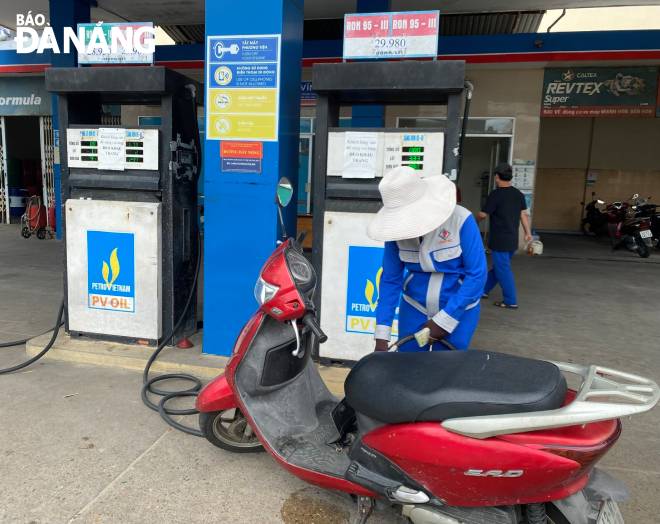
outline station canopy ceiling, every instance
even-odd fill
[[[545,11],[551,9],[640,5],[660,5],[660,0],[464,0],[391,0],[392,10],[412,10],[441,9],[441,34],[498,34],[535,32]],[[151,21],[160,26],[178,43],[202,42],[204,37],[204,0],[100,0],[92,2],[92,21],[104,20],[109,22],[130,21]],[[355,12],[357,0],[304,0],[305,18],[313,26],[313,21],[323,19],[341,19],[345,13]],[[48,14],[48,0],[1,0],[0,5],[0,24],[15,30],[17,12],[25,14],[29,12]],[[322,30],[318,38],[325,37]],[[306,39],[308,29],[306,24]]]

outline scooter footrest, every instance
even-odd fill
[[[352,461],[347,470],[346,478],[355,483],[377,492],[385,496],[389,496],[389,490],[395,489],[401,485],[401,482],[386,477],[370,470],[357,462]]]

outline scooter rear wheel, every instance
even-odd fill
[[[240,453],[246,453],[263,451],[263,447],[254,432],[250,427],[245,417],[237,407],[229,410],[206,413],[200,413],[199,422],[200,428],[206,439],[214,445],[231,452]]]

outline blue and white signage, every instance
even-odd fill
[[[124,233],[97,231],[87,231],[88,291],[88,307],[92,309],[101,309],[122,312],[135,312],[135,242],[133,233]]]
[[[376,325],[376,309],[378,304],[382,271],[383,248],[379,247],[351,246],[349,248],[348,260],[347,295],[345,323],[345,331],[351,333],[374,334]],[[392,328],[393,335],[398,335],[398,310]]]
[[[249,35],[241,36],[232,35],[228,36],[209,36],[207,40],[206,58],[206,126],[207,140],[259,141],[278,141],[278,129],[280,45],[280,35]]]
[[[210,56],[213,62],[224,63],[244,63],[267,62],[276,62],[278,58],[279,42],[279,38],[274,36],[272,37],[254,36],[242,37],[231,37],[209,37]]]
[[[277,88],[278,80],[278,64],[233,64],[217,65],[213,64],[210,68],[210,75],[211,87],[216,88]]]

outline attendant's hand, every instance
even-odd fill
[[[525,237],[525,241],[529,242],[532,241],[533,238],[531,234],[526,234]]]
[[[382,339],[376,339],[375,350],[373,351],[378,352],[387,352],[389,348],[389,341]]]
[[[444,339],[450,334],[432,320],[434,319],[430,319],[424,326],[430,330],[430,337],[432,341],[438,341]]]

